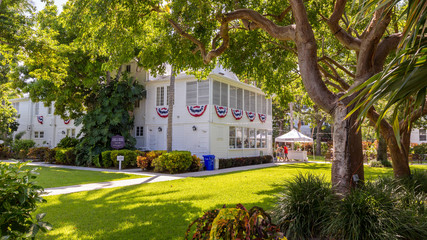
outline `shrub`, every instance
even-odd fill
[[[143,170],[151,170],[155,167],[152,165],[153,160],[157,158],[163,154],[164,153],[166,153],[166,151],[150,151],[152,152],[144,153],[144,155],[139,155],[137,158],[137,166],[141,168]]]
[[[374,160],[370,160],[372,161],[369,161],[369,166],[372,167],[384,167],[381,161]]]
[[[101,167],[101,163],[100,158],[102,158],[102,156],[100,153],[98,156],[94,156],[92,159],[92,161],[91,161],[94,166],[97,167]]]
[[[54,148],[55,152],[55,158],[56,164],[66,164],[66,155],[67,149],[61,148]]]
[[[62,138],[58,144],[57,147],[64,148],[72,148],[76,147],[76,146],[79,142],[79,140],[75,138],[67,136],[63,138]]]
[[[189,166],[189,171],[193,172],[200,171],[203,167],[203,165],[200,158],[199,159],[196,155],[192,155],[192,161],[190,167]]]
[[[44,160],[43,158],[44,162],[48,163],[46,162],[53,163],[55,161],[55,157],[56,153],[55,149],[49,149],[45,152],[47,153],[44,156]]]
[[[73,148],[66,148],[65,156],[66,158],[66,164],[72,165],[76,165],[76,158],[75,149]]]
[[[392,163],[388,160],[387,159],[383,159],[382,161],[381,159],[381,163],[384,167],[391,168],[392,167]]]
[[[243,205],[239,204],[234,208],[229,208],[215,209],[207,212],[201,217],[192,222],[189,226],[186,233],[185,239],[187,239],[194,225],[196,226],[195,232],[192,236],[192,239],[286,239],[276,226],[272,224],[270,216],[260,207],[254,207],[248,211]]]
[[[229,168],[242,166],[259,164],[270,163],[273,161],[273,157],[270,155],[264,155],[266,156],[246,157],[237,158],[225,159],[219,159],[219,169]]]
[[[29,149],[35,146],[35,142],[32,140],[22,139],[18,139],[20,140],[15,140],[12,147],[12,151],[17,155],[21,157],[25,158],[27,153]],[[20,151],[23,150],[22,152]]]
[[[124,156],[124,160],[122,161],[121,166],[123,168],[132,167],[136,166],[136,161],[137,155],[135,151],[131,150],[115,150],[111,151],[111,160],[114,166],[117,167],[119,166],[119,162],[117,160],[117,156],[122,155],[120,156]]]
[[[25,163],[18,163],[16,164],[0,164],[0,202],[3,204],[0,204],[0,236],[4,239],[9,239],[34,238],[36,234],[39,230],[46,231],[51,229],[51,225],[41,221],[45,214],[43,213],[38,214],[35,219],[32,216],[37,207],[37,204],[41,202],[47,202],[39,195],[43,192],[43,188],[34,184],[34,180],[36,177],[33,170],[24,170]]]
[[[335,204],[335,199],[329,184],[324,181],[324,177],[308,173],[304,175],[302,174],[297,175],[294,179],[286,182],[284,191],[280,197],[273,212],[281,231],[285,233],[288,238],[295,239],[307,239],[321,237],[322,225],[326,220],[330,218],[332,212],[332,208]]]
[[[422,143],[424,144],[419,144],[412,147],[412,150],[414,154],[427,154],[427,143]]]
[[[105,151],[101,153],[101,158],[100,165],[102,165],[102,167],[107,168],[111,167],[113,164],[112,160],[111,159],[111,152],[113,151]]]
[[[0,144],[0,159],[6,158],[6,159],[10,157],[11,154],[10,150],[11,149],[3,144]]]
[[[47,147],[39,147],[35,148],[30,148],[27,155],[28,157],[33,159],[37,159],[41,161],[44,161],[46,154],[48,154],[49,148]]]
[[[155,168],[154,170],[160,172],[166,171],[172,173],[172,174],[187,171],[191,164],[193,160],[193,159],[190,152],[186,151],[172,151],[174,152],[165,153],[153,160],[153,163],[152,163]]]

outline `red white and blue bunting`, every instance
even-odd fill
[[[228,108],[226,107],[214,105],[216,106],[214,106],[215,108],[216,113],[219,118],[223,118],[226,117],[226,116],[228,112]]]
[[[69,119],[65,120],[64,119],[64,124],[69,124],[71,120]]]
[[[264,123],[266,120],[266,114],[260,114],[259,112],[258,116],[259,114],[259,118],[262,123]]]
[[[168,112],[168,107],[157,107],[156,110],[157,114],[161,117],[163,118],[167,118],[168,116],[169,110]]]
[[[41,124],[43,124],[43,116],[37,116],[37,121]]]
[[[231,109],[231,111],[233,116],[236,120],[240,120],[243,116],[243,111],[239,109]]]
[[[256,117],[256,113],[252,112],[246,111],[246,114],[248,118],[251,122],[254,121],[255,117]]]
[[[187,106],[188,112],[189,112],[191,116],[195,117],[199,117],[203,115],[207,108],[207,105],[196,105],[192,106]]]

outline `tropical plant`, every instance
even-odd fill
[[[153,160],[152,165],[155,167],[154,170],[160,172],[166,171],[172,173],[172,174],[187,171],[191,165],[193,160],[193,157],[192,157],[190,152],[186,151],[173,151],[171,152],[162,154],[162,155],[157,158]]]
[[[201,217],[193,221],[188,228],[185,237],[187,240],[192,231],[192,228],[195,224],[196,228],[191,239],[271,239],[286,239],[276,226],[272,224],[270,216],[260,207],[252,207],[249,211],[241,204],[237,204],[236,208],[226,208],[225,206],[221,209],[216,209],[208,211]]]
[[[75,138],[67,136],[63,138],[62,138],[58,144],[57,143],[57,147],[63,148],[67,148],[74,147],[79,143],[79,140]]]
[[[25,163],[18,163],[14,164],[0,164],[0,233],[1,239],[24,239],[29,238],[34,239],[39,230],[45,232],[51,229],[51,225],[49,223],[41,221],[46,214],[42,213],[37,214],[34,219],[34,213],[37,208],[38,203],[47,202],[40,195],[43,191],[42,187],[35,184],[34,180],[37,174],[34,169],[24,169]]]

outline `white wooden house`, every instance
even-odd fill
[[[240,82],[234,74],[218,67],[209,76],[206,80],[199,81],[193,76],[182,74],[176,76],[174,109],[173,114],[173,150],[188,150],[200,157],[206,154],[212,154],[219,158],[228,158],[248,156],[272,155],[272,113],[271,102],[259,88]],[[154,77],[142,69],[138,69],[135,63],[130,63],[125,69],[146,87],[146,97],[135,103],[134,114],[135,119],[132,135],[136,138],[137,142],[135,147],[142,150],[165,150],[167,141],[168,89],[170,76],[160,76]],[[81,128],[74,126],[74,121],[66,122],[58,116],[54,115],[52,107],[44,107],[42,103],[35,103],[26,98],[12,100],[20,115],[19,121],[20,126],[18,131],[27,131],[23,138],[34,139],[39,146],[45,145],[53,147],[57,145],[61,139],[67,135],[76,136]],[[41,115],[44,123],[37,122]]]

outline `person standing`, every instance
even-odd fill
[[[278,144],[276,146],[276,157],[277,161],[281,161],[279,160],[283,159],[283,151],[284,151],[282,147]]]
[[[288,149],[286,145],[284,145],[284,159],[285,161],[289,161],[288,154]]]

